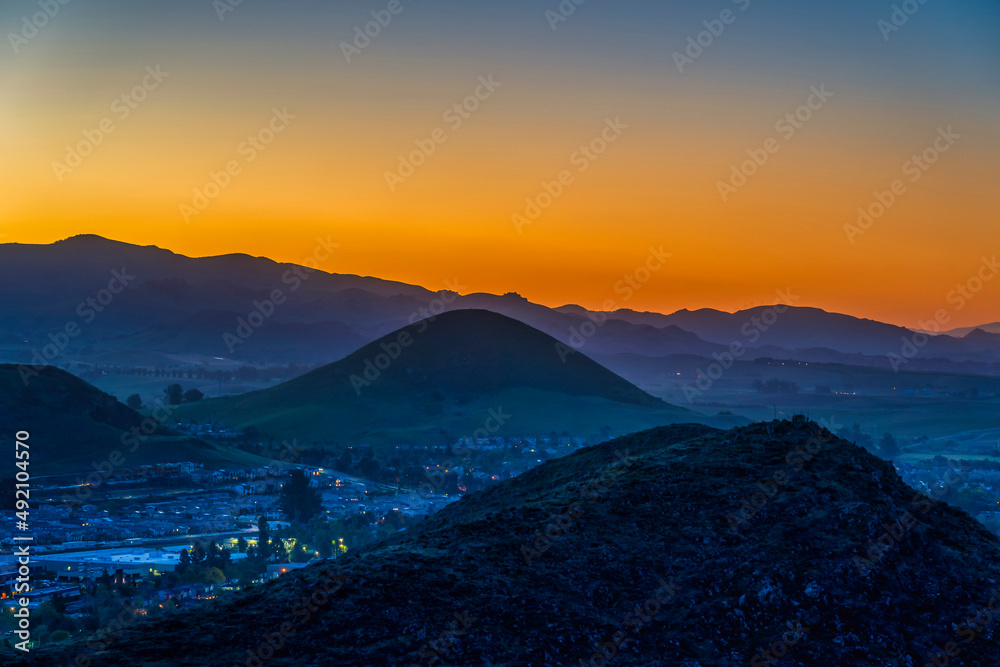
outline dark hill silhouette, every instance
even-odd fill
[[[126,359],[132,351],[160,352],[160,364],[170,362],[162,353],[171,352],[237,358],[248,361],[313,363],[332,361],[405,323],[410,314],[431,300],[435,294],[422,288],[374,278],[332,274],[322,270],[336,267],[333,251],[322,250],[330,257],[317,271],[247,255],[191,258],[152,246],[136,246],[86,234],[48,245],[0,244],[0,310],[4,315],[0,340],[21,350],[18,357],[7,354],[7,361],[29,361],[32,350],[47,344],[49,332],[62,329],[68,321],[78,321],[83,330],[60,359],[91,359],[96,353],[113,362],[116,353]],[[222,333],[236,329],[238,316],[247,317],[254,309],[254,302],[268,299],[275,289],[283,290],[286,300],[258,333],[261,340],[250,339],[233,354],[223,342]],[[77,312],[78,304],[107,287],[113,271],[124,271],[132,277],[127,288],[91,321],[83,321]],[[311,328],[307,336],[298,336],[300,328]],[[216,316],[221,313],[229,314],[224,321]],[[184,337],[175,333],[184,327]]]
[[[1000,322],[995,322],[976,326],[959,328],[941,332],[942,333],[954,337],[965,337],[970,333],[978,329],[987,332],[987,333],[1000,334]]]
[[[606,314],[609,318],[638,326],[651,326],[663,330],[678,329],[693,333],[708,344],[727,346],[736,343],[755,349],[749,356],[790,356],[801,361],[836,361],[867,366],[885,363],[889,355],[902,356],[906,341],[913,343],[915,332],[907,328],[810,307],[776,305],[751,308],[731,313],[713,309],[681,310],[668,315],[623,309]],[[918,337],[920,360],[944,359],[956,362],[979,362],[994,363],[1000,359],[1000,338],[969,336],[962,338],[954,335],[933,336],[925,341]],[[583,316],[587,311],[576,306],[565,306],[557,309],[563,313]],[[704,351],[698,351],[689,346],[691,353],[707,356]],[[869,359],[858,359],[857,355],[866,355]],[[671,352],[665,354],[681,354],[685,352]]]
[[[463,498],[409,530],[334,561],[320,562],[243,593],[157,621],[134,623],[89,660],[110,667],[156,664],[169,654],[172,666],[258,664],[277,666],[422,664],[435,654],[449,665],[587,665],[600,645],[622,666],[767,664],[768,651],[785,666],[934,664],[930,656],[950,644],[965,665],[995,665],[1000,639],[986,626],[1000,573],[1000,541],[964,512],[920,495],[902,483],[892,466],[803,419],[721,431],[699,426],[671,426],[634,434],[544,464],[515,479]],[[69,664],[85,644],[34,651],[23,662],[30,665]],[[756,512],[733,530],[735,513],[761,493]],[[280,626],[286,620],[286,636],[264,643]],[[178,636],[186,637],[186,651],[175,650]]]
[[[296,390],[301,386],[319,382],[326,387],[347,375],[364,375],[365,361],[381,354],[404,333],[415,341],[404,352],[406,356],[402,364],[392,364],[382,375],[379,384],[391,384],[406,392],[441,392],[447,400],[461,401],[511,388],[530,388],[564,393],[575,396],[594,396],[633,405],[665,407],[663,402],[638,389],[585,356],[565,346],[557,346],[556,340],[514,319],[485,310],[461,310],[442,314],[431,321],[415,324],[360,349],[337,364],[330,365],[289,383],[285,389]]]
[[[316,365],[336,361],[362,345],[440,310],[485,309],[517,319],[606,363],[621,354],[655,357],[690,354],[710,360],[736,342],[749,347],[745,360],[763,356],[884,368],[888,355],[904,351],[903,339],[914,334],[904,328],[810,308],[792,308],[758,337],[746,335],[744,328],[767,313],[768,307],[732,313],[706,309],[665,314],[619,309],[606,316],[573,305],[552,309],[515,295],[459,294],[468,290],[455,280],[432,286],[458,292],[439,291],[371,277],[330,273],[340,265],[336,248],[323,249],[335,239],[323,239],[300,263],[316,265],[315,256],[327,257],[305,280],[297,277],[307,271],[301,266],[243,254],[191,258],[152,246],[135,246],[87,234],[48,245],[0,244],[0,346],[0,362],[25,363],[49,340],[48,336],[73,320],[83,327],[57,361],[130,367],[140,358],[146,366],[172,367],[182,358],[207,365],[231,363]],[[974,372],[1000,373],[1000,340],[938,336],[923,346],[905,368],[937,371],[951,363]],[[286,299],[248,341],[230,349],[222,335],[236,330],[239,319],[247,317],[278,288]],[[107,287],[112,271],[124,269],[136,278],[94,320],[82,321],[78,304]],[[102,388],[114,391],[120,386],[113,376],[103,376]]]
[[[480,310],[458,310],[410,325],[356,351],[344,359],[277,386],[231,398],[216,399],[184,408],[179,414],[184,419],[221,421],[235,427],[253,425],[265,432],[321,440],[340,439],[390,442],[419,434],[470,435],[486,419],[489,409],[502,407],[511,417],[507,433],[563,432],[592,435],[606,425],[612,433],[629,432],[637,425],[699,420],[699,414],[671,406],[646,393],[583,355],[525,324],[499,314]]]
[[[755,345],[771,345],[788,349],[827,348],[841,352],[880,355],[899,350],[902,336],[913,335],[905,328],[808,307],[789,307],[773,321],[760,320],[772,306],[764,306],[735,312],[731,314],[709,309],[690,311],[683,310],[667,316],[666,321],[696,333],[714,342],[748,341],[743,329],[749,322],[751,330],[756,329],[761,333]],[[765,322],[764,326],[752,324],[755,320]]]
[[[27,374],[28,383],[23,382],[24,371],[17,366],[0,364],[0,420],[11,436],[17,431],[30,432],[30,468],[33,477],[65,473],[90,473],[110,460],[115,462],[115,467],[128,468],[154,463],[187,461],[202,462],[208,466],[223,463],[267,464],[265,459],[208,444],[198,440],[172,435],[168,428],[158,425],[153,433],[142,431],[144,417],[109,395],[69,373],[54,367],[41,367],[36,374]],[[0,465],[0,478],[13,478],[15,459],[12,455]]]

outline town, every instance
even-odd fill
[[[123,615],[130,619],[165,614],[259,584],[318,560],[332,559],[401,531],[468,493],[516,476],[546,460],[563,456],[586,445],[586,440],[565,435],[459,438],[448,448],[402,444],[389,447],[343,446],[319,449],[286,442],[279,445],[252,430],[235,431],[218,424],[177,424],[169,426],[175,431],[274,457],[274,465],[213,469],[192,461],[35,478],[33,485],[31,590],[16,597],[26,597],[35,619],[32,645],[72,640]],[[0,642],[13,642],[14,585],[18,575],[12,519],[0,524]]]

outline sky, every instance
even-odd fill
[[[642,1],[615,0],[375,1],[237,0],[4,0],[0,12],[0,235],[3,242],[48,243],[84,232],[198,256],[243,252],[296,263],[312,256],[320,237],[340,245],[324,270],[394,279],[438,290],[459,283],[465,292],[515,292],[546,305],[614,306],[665,312],[708,307],[731,311],[777,301],[778,290],[790,290],[803,304],[910,326],[946,310],[954,327],[997,321],[1000,281],[983,280],[1000,241],[996,215],[1000,201],[1000,5],[989,0],[884,2],[860,0],[821,3],[784,0]],[[627,299],[615,284],[637,274],[646,280]],[[671,256],[657,272],[643,271],[653,249]],[[948,298],[962,285],[970,298]]]

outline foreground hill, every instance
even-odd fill
[[[557,431],[589,436],[624,433],[662,423],[704,420],[702,415],[666,404],[631,384],[580,353],[559,344],[555,339],[518,321],[486,310],[459,310],[408,326],[364,347],[344,359],[277,386],[261,391],[184,406],[176,416],[181,420],[222,422],[231,427],[252,427],[280,437],[296,437],[302,440],[400,443],[414,438],[450,443],[454,437],[473,434],[495,414],[503,415],[502,424],[494,417],[489,426],[490,433],[517,434]]]
[[[79,644],[32,653],[25,665],[69,664],[81,651],[94,664],[117,666],[265,664],[275,666],[456,664],[510,666],[604,664],[593,654],[602,646],[618,665],[736,666],[741,665],[925,665],[943,648],[959,653],[963,665],[995,665],[1000,639],[986,626],[1000,573],[1000,542],[964,512],[916,494],[898,478],[892,466],[803,419],[719,431],[696,425],[664,427],[614,440],[547,463],[515,479],[462,499],[406,532],[335,561],[318,563],[236,596],[157,622],[139,622],[112,637],[100,653]]]
[[[8,437],[21,430],[30,432],[30,464],[33,477],[62,473],[94,471],[94,465],[111,460],[112,452],[119,452],[124,467],[166,462],[189,461],[202,462],[209,466],[231,462],[255,463],[265,460],[238,451],[218,447],[195,439],[173,436],[159,425],[151,434],[152,420],[146,421],[144,433],[144,418],[114,398],[71,374],[54,367],[40,367],[36,375],[27,374],[27,384],[17,366],[0,364],[0,420]],[[15,460],[13,454],[0,465],[0,478],[13,477]]]

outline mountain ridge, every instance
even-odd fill
[[[169,368],[186,363],[268,365],[316,365],[340,360],[363,343],[373,341],[418,319],[448,310],[486,309],[515,318],[595,358],[637,353],[651,358],[694,354],[711,362],[737,343],[746,348],[745,361],[765,356],[883,368],[892,354],[901,357],[916,334],[904,328],[817,309],[791,307],[773,321],[769,312],[777,307],[729,313],[712,309],[682,310],[671,314],[643,313],[623,308],[608,314],[570,305],[553,309],[512,294],[458,293],[462,285],[448,282],[438,291],[369,276],[329,273],[322,269],[336,262],[336,249],[324,238],[323,264],[315,256],[302,260],[320,270],[243,254],[193,259],[156,246],[138,246],[94,236],[84,236],[48,245],[0,244],[0,281],[11,286],[0,297],[0,362],[28,363],[51,334],[77,318],[78,304],[103,292],[113,271],[125,268],[136,278],[83,328],[55,363],[130,367],[141,357],[145,364]],[[906,360],[906,369],[939,370],[943,361],[1000,375],[1000,340],[936,336]],[[254,334],[236,347],[226,345],[225,338],[278,289],[283,300]],[[229,326],[204,315],[229,312]],[[118,381],[92,378],[117,392]],[[19,280],[26,272],[40,277],[32,281]],[[302,327],[310,327],[308,337],[295,335]],[[627,373],[627,365],[613,369]]]

